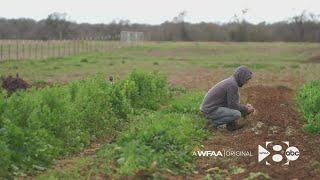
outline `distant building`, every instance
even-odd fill
[[[143,32],[129,31],[121,31],[120,37],[120,41],[125,42],[132,42],[143,41],[144,39],[144,34]]]

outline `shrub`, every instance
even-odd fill
[[[80,61],[80,62],[85,63],[89,62],[88,61],[88,59],[86,58],[82,58]]]
[[[2,81],[1,85],[3,89],[8,90],[6,91],[10,94],[17,91],[18,90],[25,90],[31,86],[25,81],[22,78],[21,79],[17,73],[17,76],[15,77],[10,76],[6,77],[1,77],[1,81]]]
[[[143,108],[150,109],[154,110],[159,108],[161,104],[167,101],[169,94],[167,83],[165,76],[159,74],[155,72],[153,73],[145,73],[135,69],[132,73],[127,76],[124,82],[123,87],[128,98],[129,98],[130,102],[134,108]]]
[[[304,85],[300,90],[298,94],[298,101],[299,105],[304,117],[307,119],[307,123],[305,127],[308,131],[316,133],[320,133],[320,81],[318,80],[316,81],[312,81]]]

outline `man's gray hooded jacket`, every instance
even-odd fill
[[[206,95],[204,99],[200,108],[201,111],[207,114],[209,114],[214,111],[219,107],[226,107],[232,109],[238,110],[242,113],[246,114],[247,112],[245,105],[240,104],[239,86],[240,87],[242,87],[247,80],[251,78],[252,74],[252,73],[248,68],[244,66],[239,66],[236,70],[233,76],[230,77],[220,82],[211,88]]]

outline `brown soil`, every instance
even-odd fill
[[[155,49],[148,52],[148,55],[156,57],[181,57],[186,56],[192,54],[199,54],[199,53],[203,55],[214,55],[218,52],[211,48],[174,48],[176,49],[172,49],[162,50],[164,49],[159,50]]]
[[[320,55],[316,55],[318,56],[314,56],[309,59],[309,62],[314,63],[320,63]]]
[[[223,78],[223,77],[218,76],[217,74],[221,75],[222,73],[218,70],[214,70],[217,72],[213,73],[211,71],[205,68],[200,67],[196,67],[187,71],[178,71],[173,74],[172,73],[169,77],[169,83],[173,85],[182,85],[188,89],[210,89],[212,85],[213,84]]]
[[[294,91],[284,86],[273,87],[259,85],[261,86],[254,86],[243,89],[247,98],[247,102],[252,104],[257,109],[256,113],[248,117],[247,121],[248,125],[246,128],[233,132],[229,132],[222,128],[215,132],[212,138],[204,142],[204,150],[234,150],[251,151],[254,155],[250,157],[227,158],[223,157],[203,157],[198,159],[196,163],[199,174],[192,176],[192,179],[201,179],[206,176],[210,176],[214,177],[214,173],[212,174],[208,173],[208,169],[213,168],[219,169],[220,175],[225,178],[238,179],[242,179],[249,176],[251,172],[262,172],[275,179],[320,179],[320,167],[314,167],[320,160],[320,147],[318,146],[320,139],[312,136],[305,133],[301,132],[301,125],[294,101]],[[258,145],[264,145],[266,141],[290,141],[290,146],[294,146],[299,149],[300,153],[299,159],[295,161],[291,161],[288,166],[282,166],[278,164],[269,166],[266,165],[262,162],[259,163],[257,157]],[[246,171],[234,175],[230,175],[231,167],[242,167]],[[260,126],[256,127],[259,122]]]

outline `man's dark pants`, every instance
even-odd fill
[[[220,107],[210,113],[204,113],[205,117],[211,122],[213,126],[219,126],[225,124],[233,123],[234,122],[241,117],[241,112],[237,110],[232,109],[224,107]]]

